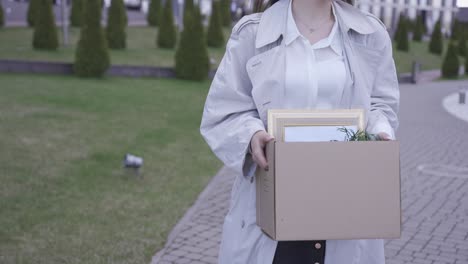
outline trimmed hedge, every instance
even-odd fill
[[[443,51],[443,38],[441,30],[441,23],[440,18],[436,23],[434,27],[434,29],[432,33],[431,38],[429,45],[429,52],[434,54],[441,55]]]
[[[80,27],[82,22],[83,10],[83,4],[82,0],[72,0],[71,12],[70,17],[70,23],[72,27]]]
[[[159,22],[161,15],[161,0],[151,0],[147,16],[147,19],[148,25],[155,27],[159,26]],[[169,0],[165,0],[167,1]]]
[[[35,22],[36,18],[36,14],[38,9],[40,5],[40,1],[42,0],[29,0],[27,14],[27,22],[29,27],[34,27]]]
[[[453,41],[451,41],[448,48],[446,55],[443,62],[441,72],[442,70],[442,76],[446,78],[454,78],[458,77],[459,70],[460,64],[457,51],[456,46]]]
[[[192,12],[186,12],[184,19],[184,29],[181,34],[181,39],[175,55],[175,69],[177,77],[183,79],[200,81],[206,79],[210,68],[208,52],[205,42],[203,31],[196,21],[199,16],[196,11]]]
[[[211,47],[220,47],[224,46],[224,42],[225,42],[223,33],[223,29],[221,24],[220,3],[218,0],[213,0],[212,3],[212,13],[211,13],[209,25],[207,33],[207,45]]]
[[[166,0],[162,13],[162,15],[158,32],[157,37],[156,43],[158,47],[172,49],[175,47],[177,38],[177,32],[175,27],[173,14],[172,3],[170,0]]]
[[[82,77],[99,77],[103,76],[110,65],[110,60],[107,43],[104,31],[101,26],[101,2],[94,0],[83,0],[83,25],[80,31],[80,37],[75,55],[75,62],[73,68],[76,75]]]
[[[468,60],[468,56],[466,42],[467,35],[463,33],[461,33],[458,42],[458,53],[460,56],[464,56],[466,60]]]
[[[399,30],[399,35],[397,39],[397,50],[408,52],[409,50],[408,28],[408,26],[407,21],[405,21],[400,25]]]
[[[0,27],[3,27],[5,22],[4,17],[4,12],[3,7],[1,1],[0,3]]]
[[[220,0],[221,17],[222,21],[222,25],[225,27],[230,27],[232,22],[231,12],[230,9],[230,5],[231,1],[229,0]]]
[[[421,42],[423,37],[424,31],[424,27],[422,17],[421,15],[418,15],[416,19],[416,23],[415,28],[413,32],[413,39],[414,41]]]
[[[35,23],[33,37],[33,48],[37,49],[46,50],[56,50],[59,45],[57,29],[55,23],[55,16],[53,12],[51,0],[39,0],[38,2],[37,11],[34,23]]]
[[[406,19],[403,13],[400,13],[396,30],[393,37],[394,37],[394,41],[398,43],[402,27],[406,24]]]
[[[112,49],[126,49],[126,29],[128,20],[127,19],[126,7],[125,6],[123,0],[112,0],[111,5],[109,9],[107,25],[106,32],[108,47]]]

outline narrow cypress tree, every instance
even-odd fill
[[[75,56],[74,73],[81,77],[99,77],[103,76],[110,64],[108,48],[106,39],[104,35],[104,31],[101,26],[101,1],[97,0],[83,0],[83,25],[80,30],[80,38],[78,42],[78,46],[76,50]]]
[[[159,22],[161,14],[161,0],[151,0],[147,16],[147,19],[148,25],[156,27],[157,26],[159,26]],[[169,0],[165,0],[167,1]]]
[[[40,5],[40,0],[29,0],[28,8],[27,13],[27,22],[29,27],[34,27],[36,16],[36,14]]]
[[[429,47],[429,52],[430,52],[434,54],[441,55],[443,50],[443,39],[441,29],[441,23],[440,18],[436,23],[434,27],[434,29],[432,33],[430,42]]]
[[[224,44],[224,40],[223,29],[222,29],[220,13],[221,12],[220,7],[220,2],[217,0],[213,0],[212,3],[212,10],[210,18],[210,21],[207,33],[207,45],[211,47],[222,47]]]
[[[172,4],[171,0],[166,0],[162,13],[162,17],[161,17],[159,29],[157,37],[157,46],[162,48],[166,48],[173,49],[176,44],[177,34],[176,29],[174,23]]]
[[[55,19],[54,14],[52,8],[52,0],[39,0],[39,4],[34,23],[35,23],[34,29],[33,40],[33,47],[36,49],[52,50],[56,50],[59,44],[58,39],[57,29],[55,23]]]
[[[70,23],[72,27],[80,27],[82,22],[83,4],[82,0],[73,0],[72,2],[70,18]]]
[[[414,28],[413,36],[413,40],[419,42],[421,42],[424,33],[422,17],[421,15],[418,15],[416,19],[415,30]]]
[[[442,76],[446,78],[454,78],[458,77],[458,74],[460,65],[458,56],[455,45],[452,41],[449,45],[447,52],[442,65]]]
[[[460,56],[464,56],[466,61],[467,60],[468,60],[467,52],[466,39],[467,37],[465,33],[463,32],[461,32],[460,35],[458,42],[458,52]]]
[[[465,56],[465,74],[468,75],[468,54],[466,55]]]
[[[178,78],[200,81],[206,79],[210,68],[208,53],[201,29],[193,18],[193,14],[188,11],[184,18],[184,29],[181,34],[181,39],[175,55],[175,68]]]
[[[400,28],[399,35],[400,35],[397,40],[397,48],[398,50],[408,52],[409,50],[409,44],[407,27],[408,27],[407,23],[402,23]]]
[[[221,12],[222,23],[224,27],[230,27],[232,22],[231,14],[230,9],[230,0],[221,0],[220,4]]]
[[[114,49],[126,49],[126,38],[127,16],[126,9],[124,5],[123,0],[112,0],[111,5],[109,9],[108,21],[107,22],[106,35],[109,48]]]
[[[5,22],[4,21],[4,12],[3,7],[1,1],[0,3],[0,27],[3,27]]]
[[[458,39],[460,34],[458,33],[460,33],[459,26],[460,26],[457,18],[454,18],[452,23],[451,32],[451,38],[452,40],[456,40]]]
[[[400,35],[401,29],[406,22],[405,15],[404,17],[403,13],[400,13],[398,22],[396,30],[394,36],[394,41],[396,41],[398,43]]]

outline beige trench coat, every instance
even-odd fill
[[[281,0],[263,12],[244,16],[234,27],[228,41],[225,54],[214,77],[206,99],[200,129],[201,134],[216,156],[237,175],[233,185],[229,211],[225,218],[219,254],[219,263],[260,264],[271,264],[278,243],[265,235],[256,224],[255,196],[255,181],[254,172],[257,166],[248,152],[248,146],[255,131],[267,129],[267,109],[272,108],[281,108],[284,89],[285,59],[284,45],[275,45],[285,31],[288,0]],[[393,140],[398,127],[399,91],[396,71],[392,53],[392,43],[384,24],[376,17],[340,0],[332,0],[343,37],[345,55],[348,74],[347,85],[342,95],[340,108],[364,108],[366,112],[365,128],[369,133],[387,132]],[[383,239],[365,239],[361,240],[327,240],[325,264],[381,264],[385,262]]]

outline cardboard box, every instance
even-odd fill
[[[315,240],[338,239],[366,239],[377,238],[392,239],[401,237],[401,202],[399,141],[347,141],[325,142],[282,142],[274,140],[266,145],[266,155],[269,165],[269,170],[265,171],[259,167],[256,172],[256,197],[257,223],[266,234],[275,240]]]

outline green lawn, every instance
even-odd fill
[[[110,51],[112,64],[137,65],[163,66],[170,67],[174,66],[174,58],[175,50],[156,48],[156,41],[157,29],[149,27],[129,27],[127,30],[127,49],[122,51]],[[17,27],[5,28],[0,28],[0,59],[17,59],[40,60],[52,61],[73,62],[74,58],[74,51],[79,35],[79,29],[72,28],[70,34],[70,38],[72,45],[68,47],[62,47],[57,51],[39,51],[32,49],[32,38],[33,30],[29,28]],[[210,55],[215,59],[216,65],[218,65],[224,52],[224,48],[209,48]],[[225,36],[228,37],[231,31],[225,30]]]
[[[149,263],[152,255],[163,246],[169,231],[195,199],[202,189],[221,166],[199,134],[200,118],[209,83],[197,83],[173,80],[108,78],[101,80],[84,80],[72,77],[0,74],[0,212],[0,263]],[[143,179],[137,179],[131,174],[126,174],[122,167],[123,155],[128,152],[144,157]]]
[[[121,51],[111,51],[111,59],[113,64],[138,65],[166,66],[171,67],[174,65],[174,50],[156,48],[155,44],[157,29],[148,27],[128,27],[128,49]],[[72,62],[74,59],[74,45],[66,48],[61,48],[56,52],[36,51],[31,48],[32,30],[28,28],[5,28],[0,30],[0,59],[20,59],[39,60],[62,61]],[[442,60],[442,56],[433,55],[428,52],[428,43],[410,42],[410,52],[394,51],[394,56],[397,66],[398,73],[410,72],[412,63],[415,60],[419,61],[422,65],[423,70],[437,69],[441,67]],[[225,50],[224,48],[209,48],[210,55],[214,58],[216,63],[213,67],[216,67],[219,63]],[[71,42],[76,43],[79,33],[79,29],[73,28],[71,31]],[[230,30],[225,29],[225,37],[229,36]],[[448,42],[445,42],[446,47]]]

